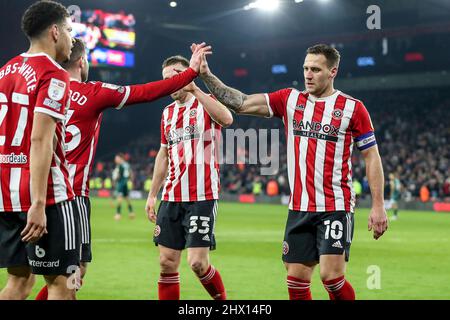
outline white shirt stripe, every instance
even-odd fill
[[[69,180],[72,186],[74,186],[74,181],[76,173],[77,165],[75,164],[68,164],[69,176]]]
[[[287,151],[288,155],[287,159],[288,169],[288,176],[289,184],[291,192],[291,197],[289,205],[289,209],[293,210],[293,204],[295,193],[294,195],[295,185],[295,167],[296,169],[295,160],[295,147],[294,143],[295,141],[293,133],[293,122],[296,104],[298,100],[300,94],[297,90],[293,90],[290,95],[287,102],[287,125],[288,129],[287,140]]]
[[[182,161],[185,169],[185,170],[181,177],[181,195],[182,201],[189,201],[190,196],[189,187],[190,183],[189,178],[189,174],[187,169],[188,165],[192,163],[193,159],[192,160],[193,156],[191,140],[180,142],[183,146],[183,157],[180,161],[180,165]],[[183,128],[189,127],[190,123],[190,116],[189,116],[192,104],[185,108],[183,118]],[[181,167],[180,170],[181,173]]]
[[[215,167],[215,135],[216,133],[214,129],[215,129],[215,123],[211,118],[211,128],[212,140],[210,146],[211,146],[210,150],[211,150],[210,164],[211,180],[211,187],[213,195],[213,196],[216,200],[219,196],[219,192],[218,188],[219,184],[219,178],[218,173]],[[203,183],[203,181],[200,182]]]
[[[338,141],[336,144],[336,148],[335,152],[333,172],[332,183],[335,201],[335,206],[336,211],[345,211],[345,201],[343,191],[341,186],[342,172],[343,162],[343,158],[345,143],[345,135],[356,104],[354,100],[347,99],[345,105],[340,127],[339,129],[340,133],[338,137]]]
[[[170,163],[170,156],[169,158],[168,169],[167,176],[166,180],[163,186],[162,197],[163,199],[167,192],[167,184],[169,179],[170,169],[171,168]],[[163,112],[163,131],[164,129],[164,124],[167,123],[169,110],[167,107]],[[168,147],[168,144],[161,144],[161,146],[165,146]],[[167,151],[168,152],[169,152],[168,148]],[[163,134],[165,133],[160,133]]]
[[[10,194],[13,211],[20,211],[21,209],[20,194],[20,188],[21,172],[22,168],[11,168],[10,175]]]
[[[316,209],[325,210],[325,195],[323,183],[324,169],[325,157],[320,155],[325,155],[326,149],[327,141],[319,139],[317,141],[317,145],[315,163],[315,176],[314,180],[315,188],[316,194],[315,192]],[[325,107],[322,120],[322,125],[331,124],[332,119],[331,114],[334,109],[335,103],[337,98],[337,94],[334,99],[327,99],[325,102]]]
[[[169,199],[173,199],[174,197],[174,192],[176,183],[178,183],[178,178],[180,173],[178,157],[178,148],[179,147],[175,146],[172,149],[172,162],[170,167],[169,165],[169,172],[172,166],[174,170],[174,177],[175,177],[172,183],[172,187],[170,191],[169,192]],[[173,113],[172,119],[170,119],[170,128],[171,130],[176,128],[176,123],[178,118],[179,108],[175,106]],[[170,162],[170,155],[169,157],[169,164]],[[167,184],[169,181],[168,179]]]
[[[61,170],[58,166],[54,167],[51,167],[50,169],[52,177],[53,183],[54,189],[53,187],[55,202],[57,203],[62,202],[68,199],[67,190],[64,183],[64,176]]]
[[[205,173],[204,142],[203,144],[200,139],[197,144],[196,153],[196,163],[197,185],[197,200],[204,200],[205,188],[204,182],[205,180]],[[199,105],[197,109],[197,123],[199,126],[199,131],[204,132],[205,127],[204,116],[204,112],[203,108]]]
[[[301,200],[300,211],[308,211],[308,207],[309,197],[307,187],[306,178],[307,164],[307,160],[308,146],[309,138],[305,137],[300,137],[299,155],[299,159],[300,175],[302,187]],[[308,99],[305,108],[303,118],[304,123],[312,121],[315,109],[315,103]]]

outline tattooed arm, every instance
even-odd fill
[[[200,68],[200,76],[208,88],[215,98],[231,110],[238,114],[251,115],[263,117],[270,117],[271,115],[264,94],[258,94],[248,95],[243,93],[236,89],[227,86],[213,74],[211,73],[206,59],[206,55],[202,55],[202,62]]]

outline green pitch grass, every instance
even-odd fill
[[[347,269],[347,278],[353,285],[358,299],[450,299],[450,240],[450,214],[427,212],[401,211],[399,220],[391,222],[388,232],[377,242],[367,230],[368,210],[360,209],[355,214],[355,231],[350,260]],[[287,299],[286,274],[280,257],[287,207],[279,205],[220,203],[216,228],[217,250],[212,252],[211,261],[220,271],[230,299]],[[143,211],[144,201],[134,201],[137,218],[132,221],[128,219],[126,208],[121,221],[113,221],[114,208],[110,200],[92,199],[93,262],[89,267],[83,288],[78,292],[78,299],[157,299],[157,283],[159,275],[158,251],[152,242],[154,225],[148,221]],[[185,252],[180,267],[182,299],[209,299],[208,295],[187,265]],[[329,299],[316,270],[312,285],[313,299]],[[375,285],[372,266],[380,267],[380,289],[369,289],[367,283]],[[44,281],[39,277],[32,294],[33,298]],[[5,285],[6,272],[3,268],[0,272],[0,286]]]

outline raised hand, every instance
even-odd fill
[[[201,71],[200,69],[202,65],[206,60],[206,55],[212,54],[211,47],[212,46],[206,46],[206,43],[202,42],[204,43],[198,44],[192,44],[191,47],[192,54],[190,62],[190,67],[198,73],[202,72]]]
[[[199,74],[201,77],[206,75],[210,73],[210,71],[206,56],[207,54],[211,54],[212,52],[210,53],[204,53],[201,57],[201,62],[200,67]],[[198,47],[198,45],[196,44],[192,44],[191,46],[191,50],[194,54],[194,52]]]

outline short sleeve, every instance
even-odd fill
[[[287,100],[292,90],[293,89],[283,89],[271,93],[265,94],[266,101],[269,108],[270,117],[274,116],[276,117],[283,118],[286,112],[287,104]]]
[[[355,106],[355,110],[351,120],[351,125],[352,135],[356,143],[357,148],[361,151],[365,150],[377,144],[374,131],[373,125],[369,114],[366,108],[363,103],[357,102]]]
[[[167,147],[168,144],[165,132],[164,117],[164,111],[163,114],[161,118],[160,132],[161,136],[161,147]]]
[[[65,117],[66,107],[69,103],[70,91],[70,84],[69,75],[66,71],[59,69],[45,74],[42,78],[38,90],[34,112],[44,113],[60,121],[64,121]]]

